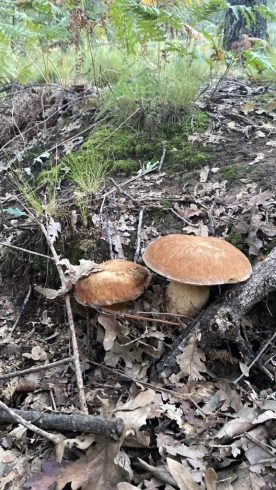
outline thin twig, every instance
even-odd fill
[[[152,389],[156,391],[160,391],[168,394],[182,400],[189,400],[199,411],[206,420],[206,416],[202,410],[196,402],[188,395],[186,395],[180,394],[176,392],[165,388],[161,386],[157,386],[153,384],[141,381],[141,380],[134,378],[127,374],[117,369],[113,368],[111,368],[103,364],[101,364],[91,360],[89,360],[90,363],[98,367],[104,368],[106,370],[114,374],[115,373],[124,378],[128,379],[133,382]]]
[[[156,322],[156,323],[172,325],[180,327],[179,326],[181,325],[179,323],[165,320],[147,317],[124,313],[115,312],[113,313],[109,313],[114,316],[118,316],[122,318],[127,318],[135,320],[143,320],[151,322]],[[106,311],[104,312],[108,314],[108,311]]]
[[[162,155],[159,163],[158,169],[159,171],[160,172],[163,166],[166,154],[166,148],[164,144]]]
[[[27,253],[33,255],[42,257],[48,260],[54,260],[54,258],[43,254],[26,249],[16,246],[4,242],[0,242],[0,246],[4,246],[8,248],[13,249]]]
[[[217,82],[214,88],[211,92],[209,96],[209,100],[211,100],[214,95],[223,81],[226,77],[232,66],[234,62],[234,57],[228,65],[227,63],[226,68],[222,75]]]
[[[23,370],[14,371],[10,373],[2,374],[0,376],[0,380],[10,379],[11,378],[24,375],[31,373],[37,372],[50,369],[57,366],[69,363],[74,360],[73,356],[67,358],[40,366],[34,366],[30,368]]]
[[[109,134],[104,138],[101,141],[95,148],[97,149],[107,140],[129,121],[129,120],[141,110],[140,108],[137,108],[134,112],[121,123]]]
[[[25,297],[22,305],[21,310],[15,322],[14,323],[13,327],[11,328],[10,335],[12,335],[18,324],[21,318],[25,308],[29,300],[32,291],[32,287],[30,284],[28,290],[26,297]]]
[[[190,221],[186,219],[180,215],[172,208],[170,208],[170,211],[183,221],[184,223],[190,226],[197,228],[197,225],[195,225]]]
[[[265,451],[269,453],[270,455],[275,456],[276,454],[276,448],[274,448],[260,440],[254,437],[248,432],[247,432],[243,434],[246,438],[263,449]]]
[[[141,246],[141,232],[143,219],[144,209],[141,209],[139,213],[139,217],[138,222],[137,231],[136,248],[134,256],[134,262],[137,262],[140,254]]]
[[[42,429],[27,421],[17,413],[0,400],[0,407],[7,412],[8,412],[14,421],[22,425],[33,432],[48,440],[56,445],[61,441],[61,437],[58,435],[53,434],[49,433]]]
[[[248,375],[250,370],[253,366],[255,364],[256,364],[263,353],[267,348],[273,341],[276,336],[276,331],[273,335],[266,343],[263,347],[258,354],[247,368],[246,373],[242,373],[234,382],[236,384],[246,375]]]
[[[135,181],[140,178],[141,178],[150,173],[156,170],[156,167],[155,167],[147,170],[145,170],[141,173],[139,173],[133,177],[132,177],[121,183],[120,182],[120,187],[126,186],[127,185]],[[102,196],[100,197],[104,199],[115,192],[117,188],[115,187],[113,187]]]
[[[110,178],[110,179],[113,183],[116,188],[123,194],[131,200],[136,204],[139,204],[139,201],[133,197],[131,195],[121,188],[119,184],[117,183],[116,182],[113,178]]]
[[[64,298],[67,314],[68,320],[68,324],[70,331],[73,351],[75,372],[79,398],[80,403],[80,407],[83,412],[87,414],[88,412],[84,391],[84,387],[81,368],[80,363],[80,359],[75,328],[69,294],[67,293]],[[61,265],[59,262],[59,258],[52,242],[45,227],[27,207],[22,203],[21,203],[30,216],[37,222],[40,228],[46,239],[48,245],[51,251],[60,279],[63,288],[66,290],[67,287],[66,282],[66,278]]]
[[[181,314],[172,313],[168,312],[164,312],[148,311],[137,311],[137,314],[143,314],[150,315],[148,314],[159,316],[157,315],[168,316],[176,317],[185,318],[183,317],[191,319],[193,318],[190,316],[185,315]]]

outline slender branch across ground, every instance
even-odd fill
[[[74,365],[79,398],[81,411],[88,415],[88,410],[84,391],[84,387],[81,368],[80,363],[80,359],[78,346],[72,311],[70,298],[67,292],[64,298],[65,302],[68,320],[69,329],[70,329],[73,352]],[[48,245],[51,251],[60,279],[63,288],[67,291],[67,283],[66,278],[61,265],[59,261],[59,257],[57,254],[53,244],[45,227],[27,207],[17,198],[18,200],[31,217],[36,221],[46,239]]]
[[[23,370],[14,371],[10,373],[1,374],[0,376],[0,380],[10,379],[14,377],[21,376],[32,373],[50,369],[54,367],[56,367],[60,365],[67,364],[74,360],[73,356],[57,361],[43,365],[38,366],[34,366],[30,368]]]
[[[73,317],[70,299],[68,292],[65,296],[65,302],[68,320],[69,329],[70,329],[74,361],[76,378],[81,409],[84,413],[88,414],[88,410],[85,397],[83,380],[82,375],[79,352],[76,334]],[[62,267],[59,262],[59,258],[51,240],[44,225],[40,222],[40,227],[47,241],[49,247],[51,251],[58,271],[62,286],[66,289],[67,283]]]
[[[33,432],[48,440],[56,445],[61,441],[61,436],[49,433],[42,429],[36,426],[30,422],[26,420],[0,400],[0,407],[8,413],[12,419],[14,421],[22,425]]]

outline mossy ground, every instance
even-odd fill
[[[208,122],[208,117],[202,111],[198,111],[192,115],[189,113],[183,113],[177,122],[171,121],[158,130],[154,136],[143,128],[125,127],[114,131],[114,127],[106,125],[95,130],[86,141],[80,150],[71,155],[71,158],[80,159],[86,158],[87,152],[92,152],[95,162],[104,162],[110,170],[110,173],[114,175],[121,174],[129,174],[138,170],[145,163],[149,161],[153,162],[160,160],[164,146],[166,149],[166,156],[164,166],[168,172],[185,171],[190,170],[206,163],[211,157],[209,149],[203,148],[198,148],[188,142],[188,135],[195,131],[200,133],[206,129]]]

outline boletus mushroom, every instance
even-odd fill
[[[143,255],[143,260],[148,267],[171,281],[166,291],[169,312],[190,316],[194,316],[208,302],[210,286],[236,283],[244,281],[250,277],[252,270],[250,262],[241,251],[223,239],[215,237],[204,237],[175,234],[172,234],[158,238],[149,244]]]
[[[148,269],[138,264],[122,259],[113,259],[102,263],[98,266],[101,270],[81,279],[76,283],[74,291],[74,297],[79,304],[89,307],[103,307],[133,301],[139,297],[148,286],[151,278],[151,274]]]

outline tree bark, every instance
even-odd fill
[[[122,419],[109,419],[99,416],[93,416],[71,413],[73,414],[57,413],[44,413],[37,411],[12,410],[22,417],[27,421],[31,422],[35,425],[45,430],[53,430],[61,432],[65,431],[74,432],[78,432],[98,434],[118,440],[122,434],[124,426]],[[0,410],[0,423],[13,423],[13,419],[11,415],[4,410]]]
[[[245,316],[251,309],[256,304],[263,300],[271,292],[276,289],[276,246],[263,262],[256,265],[250,278],[246,283],[239,284],[227,290],[223,296],[213,303],[194,320],[183,332],[168,354],[165,354],[156,366],[158,374],[164,379],[178,370],[176,357],[181,354],[186,344],[187,337],[191,331],[195,330],[201,332],[201,338],[200,345],[203,349],[217,346],[222,344],[227,339],[242,345],[243,341],[241,334],[241,328],[243,325]]]
[[[223,43],[224,49],[229,50],[234,42],[240,42],[242,34],[246,34],[250,37],[254,37],[262,39],[266,39],[267,35],[267,21],[259,13],[255,12],[256,19],[255,23],[251,18],[249,27],[246,22],[246,17],[239,11],[235,11],[238,15],[236,16],[231,8],[229,8],[226,13],[224,25],[224,34]],[[230,4],[233,6],[240,5],[254,9],[254,7],[263,5],[266,6],[267,4],[267,0],[230,0]]]

